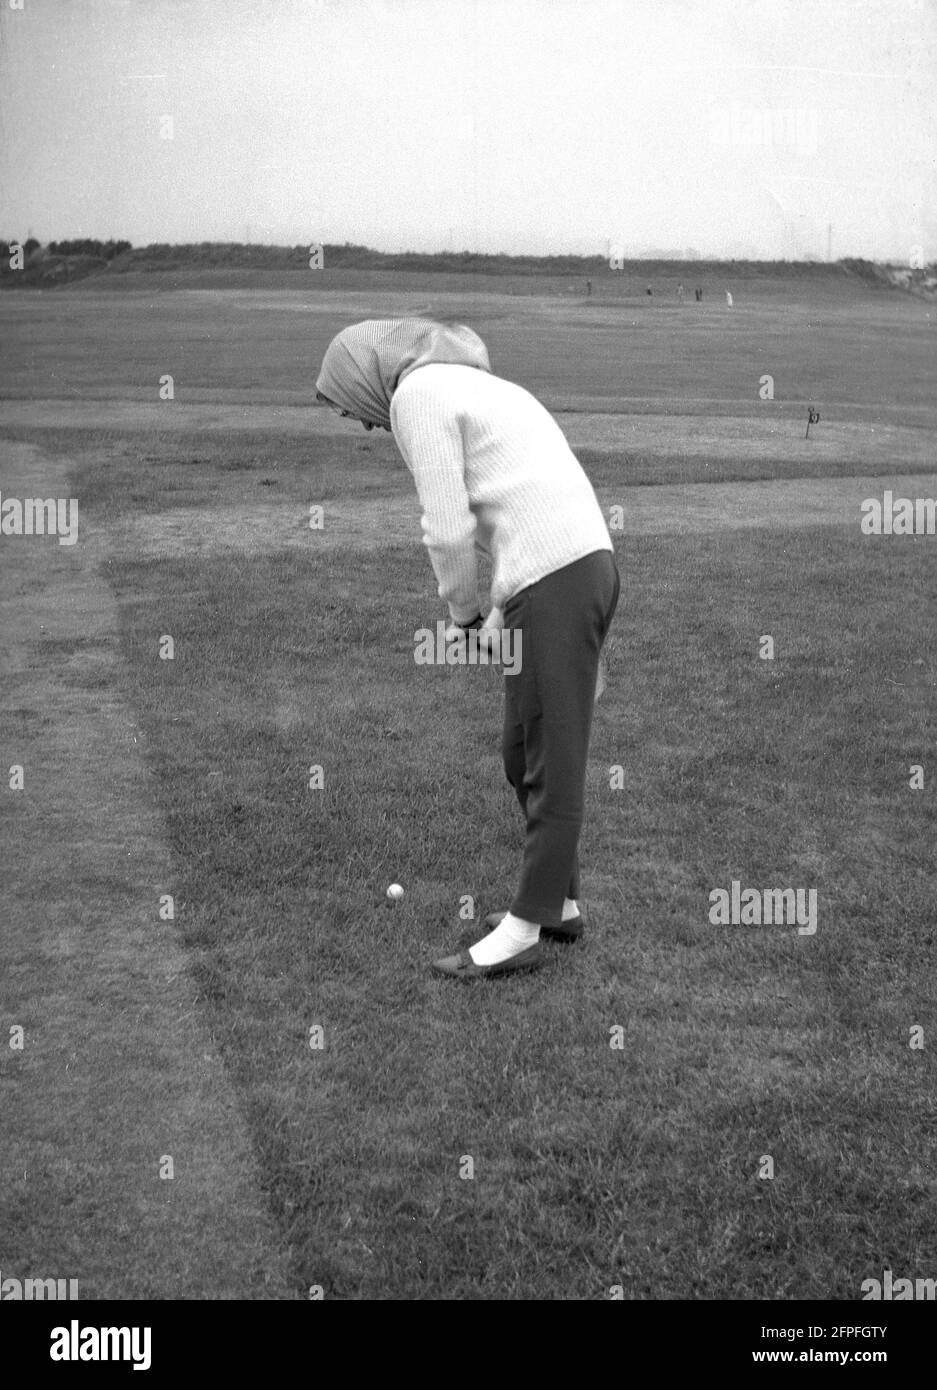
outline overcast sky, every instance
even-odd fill
[[[22,0],[22,11],[0,5],[0,233],[44,240],[83,236],[149,241],[250,240],[288,244],[350,241],[388,250],[448,248],[517,253],[696,251],[709,256],[826,257],[830,223],[833,254],[904,260],[919,246],[928,260],[937,258],[937,0]]]

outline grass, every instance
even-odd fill
[[[0,1024],[5,1044],[14,1025],[24,1029],[22,1049],[0,1048],[0,1170],[0,1267],[4,1275],[75,1278],[81,1299],[297,1298],[253,1173],[253,1154],[234,1095],[203,1019],[174,926],[157,915],[158,895],[173,873],[139,755],[140,730],[115,681],[119,640],[116,611],[93,535],[85,530],[73,549],[29,541],[0,549],[0,626],[4,634],[0,737],[5,774],[0,816],[3,862],[3,928],[0,932]],[[4,483],[15,493],[26,480],[18,452],[7,447]],[[25,768],[25,789],[15,792],[5,784],[13,762]],[[172,1182],[159,1180],[163,1154],[176,1165]],[[68,490],[60,475],[52,491]]]
[[[170,508],[214,506],[222,496],[228,504],[243,503],[249,498],[299,503],[404,498],[418,516],[411,479],[389,436],[330,434],[326,451],[299,430],[274,434],[222,425],[209,429],[148,431],[93,425],[80,431],[65,427],[7,426],[4,437],[31,442],[52,453],[66,454],[88,470],[81,477],[94,477],[94,500],[98,510],[156,516]],[[913,427],[889,436],[908,451],[899,462],[887,447],[875,449],[867,432],[858,444],[849,432],[810,450],[787,421],[776,434],[764,431],[756,440],[734,421],[712,432],[718,443],[697,453],[675,452],[665,444],[666,427],[659,428],[653,446],[622,444],[623,431],[604,423],[589,432],[603,435],[601,447],[577,446],[575,451],[607,507],[628,504],[622,488],[631,487],[808,478],[892,477],[897,473],[934,475],[930,431]],[[243,491],[237,495],[229,489],[232,474],[240,474]],[[567,432],[575,431],[568,418],[560,417]],[[795,434],[789,445],[784,435]]]
[[[411,634],[429,620],[425,561],[417,549],[390,546],[368,560],[329,552],[328,566],[277,553],[251,559],[114,563],[130,695],[144,728],[185,909],[180,925],[206,1010],[245,1103],[265,1185],[301,1284],[321,1283],[330,1297],[596,1297],[617,1282],[634,1298],[851,1298],[878,1267],[925,1268],[934,1211],[933,1063],[908,1047],[908,1029],[934,1009],[934,982],[920,967],[933,945],[932,801],[908,789],[909,763],[929,761],[935,666],[921,638],[935,593],[926,537],[901,549],[830,528],[818,539],[795,532],[630,540],[620,559],[624,593],[609,651],[611,687],[598,711],[583,854],[590,930],[585,948],[551,947],[548,970],[495,990],[457,988],[427,975],[428,960],[473,935],[458,913],[463,894],[474,899],[475,919],[504,903],[517,868],[521,828],[497,758],[499,694],[495,673],[414,667]],[[815,939],[786,928],[713,928],[708,921],[709,891],[738,877],[745,885],[817,887],[821,922]],[[87,506],[114,501],[106,471],[80,479]],[[243,469],[210,483],[219,506],[245,485]],[[382,891],[395,878],[408,886],[403,906],[387,909]],[[169,631],[177,642],[174,662],[155,659],[156,636]],[[756,658],[762,632],[777,639],[774,664]],[[761,1154],[774,1157],[775,1181],[756,1179]],[[324,791],[306,788],[311,764],[325,768]],[[609,790],[608,767],[625,768],[625,791]],[[325,1051],[308,1049],[308,1029],[324,1026]],[[475,1179],[459,1178],[463,1155],[474,1159]],[[611,1050],[611,1029],[622,1026],[625,1050]]]
[[[524,279],[524,294],[516,296],[495,276],[486,285],[471,276],[434,277],[374,271],[344,272],[341,283],[300,275],[293,289],[170,289],[159,275],[144,276],[141,292],[107,290],[92,280],[55,294],[4,296],[4,397],[71,400],[78,407],[94,400],[159,402],[159,379],[172,374],[178,406],[222,395],[248,415],[251,403],[309,404],[321,356],[334,333],[359,317],[420,313],[456,314],[476,325],[487,343],[495,371],[525,385],[553,406],[594,397],[597,409],[646,409],[649,402],[669,414],[689,397],[704,418],[719,400],[757,411],[760,377],[773,376],[777,402],[812,403],[842,419],[861,418],[872,404],[882,420],[928,406],[932,424],[932,306],[907,296],[864,288],[837,269],[804,279],[768,275],[737,291],[735,308],[726,310],[723,285],[708,287],[705,304],[677,304],[674,274],[658,296],[647,299],[642,281],[621,282],[622,294],[593,303],[569,294],[567,278]]]
[[[72,551],[57,552],[59,606],[78,613],[41,639],[24,626],[15,650],[33,682],[9,687],[7,730],[16,746],[47,740],[47,799],[70,746],[83,780],[65,782],[18,847],[21,884],[44,883],[6,976],[9,1004],[35,1029],[53,1011],[64,1041],[84,1037],[84,1090],[61,1086],[55,1047],[31,1056],[30,1088],[16,1091],[18,1139],[47,1165],[44,1203],[12,1202],[1,1264],[17,1274],[57,1249],[88,1271],[112,1252],[102,1221],[138,1207],[149,1224],[140,1251],[123,1242],[105,1287],[150,1296],[302,1296],[314,1283],[336,1298],[605,1298],[616,1284],[632,1299],[857,1299],[865,1277],[933,1275],[935,1112],[932,1052],[909,1048],[909,1030],[934,1014],[933,946],[933,538],[861,538],[856,524],[619,536],[622,596],[608,648],[609,687],[596,713],[582,854],[588,936],[571,949],[550,944],[543,972],[477,989],[435,979],[426,967],[508,899],[518,868],[522,825],[499,762],[500,686],[495,671],[414,666],[413,632],[440,616],[433,579],[418,539],[418,503],[392,442],[303,416],[320,348],[350,318],[409,311],[459,291],[503,369],[558,408],[604,504],[628,504],[627,485],[932,473],[933,406],[926,306],[849,284],[750,282],[727,317],[708,299],[700,317],[663,304],[559,302],[558,280],[473,298],[475,282],[346,272],[335,293],[106,296],[87,287],[37,301],[7,296],[9,440],[25,440],[73,467],[69,486],[117,611],[94,646],[99,587],[75,592]],[[105,1201],[107,1164],[156,1147],[176,1096],[202,1188],[162,1231],[128,1167],[117,1203]],[[276,1222],[276,1260],[239,1195],[215,1224],[210,1156],[231,1128],[208,1104],[216,1048],[250,1132],[252,1173]],[[746,886],[817,888],[819,931],[711,926],[708,894],[736,879]],[[193,999],[175,995],[168,1033],[149,1000],[145,1036],[136,1017],[169,943],[184,954]],[[182,1286],[169,1275],[183,1231],[207,1251],[216,1226],[227,1279],[192,1262]],[[120,872],[124,829],[107,766],[137,798],[135,878]],[[164,939],[140,915],[140,894],[170,881],[181,911]],[[78,874],[93,933],[76,950],[60,923]],[[147,776],[115,734],[108,764],[105,713],[132,710]],[[311,500],[347,529],[284,534]],[[160,372],[176,373],[179,410],[149,412]],[[194,1079],[195,1038],[179,1048],[172,1019],[206,1037],[206,1074]],[[802,446],[801,400],[822,405],[815,449]],[[79,1197],[50,1167],[65,1153],[85,1167]],[[756,400],[760,372],[774,374],[780,399],[766,410]],[[135,1106],[112,1134],[101,1126],[128,1094]],[[225,545],[195,545],[224,518]],[[396,909],[383,900],[393,879],[408,890]],[[774,662],[757,657],[764,633],[777,642]],[[910,766],[920,763],[926,788],[909,789]],[[176,656],[160,661],[158,639],[169,633]]]

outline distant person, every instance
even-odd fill
[[[678,286],[677,293],[678,297],[681,301],[684,299],[685,291],[682,281]]]
[[[535,968],[542,963],[541,934],[567,942],[582,936],[577,850],[583,818],[588,753],[602,647],[618,601],[619,581],[611,538],[592,486],[551,414],[523,387],[492,374],[485,344],[471,329],[418,319],[368,320],[345,329],[329,344],[317,381],[317,399],[366,427],[390,430],[413,477],[422,508],[423,540],[453,624],[461,630],[510,628],[521,648],[515,673],[505,672],[505,708],[501,750],[504,769],[526,819],[526,839],[519,886],[508,911],[485,921],[494,929],[469,949],[433,962],[437,973],[464,980]],[[491,614],[483,621],[478,596],[477,550],[491,557]]]
[[[731,293],[727,289],[726,294],[726,302],[728,307],[733,307],[733,297]]]
[[[592,288],[592,283],[590,279],[586,279],[586,290],[587,296],[591,296]]]
[[[650,285],[648,285],[646,292],[648,296],[652,296],[652,289]]]
[[[702,302],[703,292],[701,288],[697,287],[695,294],[697,302]]]

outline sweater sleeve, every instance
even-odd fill
[[[447,603],[453,622],[468,622],[479,613],[475,518],[470,508],[464,475],[464,450],[461,427],[457,412],[425,391],[412,388],[392,401],[391,417],[394,435],[406,464],[412,474],[423,510],[422,521],[423,537],[438,583],[439,596]]]

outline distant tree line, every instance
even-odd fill
[[[48,243],[48,251],[53,255],[76,256],[90,256],[110,261],[124,252],[132,249],[131,242],[124,240],[119,241],[111,240],[104,242],[93,239],[77,239]],[[30,243],[25,243],[24,250],[29,254],[28,247]],[[32,245],[39,246],[35,241]]]
[[[134,248],[128,240],[74,239],[50,242],[44,247],[32,236],[23,243],[23,268],[12,268],[7,248],[19,239],[0,238],[0,283],[4,287],[67,283],[108,270],[110,279],[122,273],[209,271],[308,271],[316,258],[324,271],[337,270],[506,275],[542,275],[590,279],[614,277],[621,268],[639,276],[670,275],[679,262],[644,258],[625,261],[622,266],[611,266],[606,256],[557,255],[540,257],[443,250],[435,252],[381,252],[359,244],[319,244],[312,235],[307,243],[292,246],[214,242],[174,244],[160,242]],[[879,266],[857,259],[840,260],[837,268],[823,262],[793,262],[706,261],[694,260],[688,274],[729,273],[740,279],[761,276],[769,263],[773,275],[798,277],[808,275],[824,276],[837,269],[875,284],[887,279]]]
[[[537,257],[450,251],[389,253],[352,243],[336,244],[322,243],[324,269],[436,270],[489,272],[501,270],[516,273],[599,273],[605,264],[601,256],[571,256]],[[292,246],[207,242],[195,244],[172,244],[158,243],[136,248],[122,264],[121,269],[142,270],[151,267],[164,269],[189,266],[248,267],[275,269],[291,268],[308,269],[315,242],[311,237],[308,243]]]

